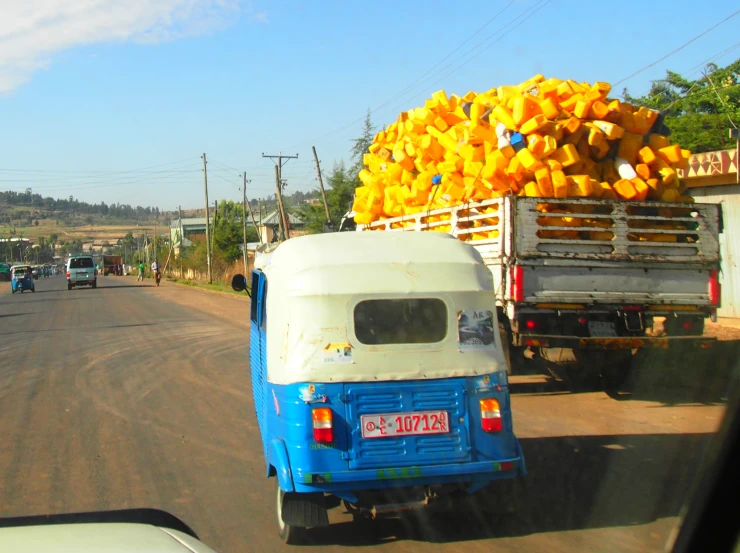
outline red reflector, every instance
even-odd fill
[[[531,319],[526,321],[525,325],[527,329],[532,330],[536,328],[537,327],[537,323],[535,320],[531,320]]]
[[[70,273],[68,271],[66,274],[67,279],[68,278],[70,277]]]
[[[693,327],[693,322],[689,321],[684,321],[682,325],[685,330],[691,330]]]
[[[520,264],[510,268],[510,295],[513,301],[520,303],[524,302],[524,277],[523,268]]]
[[[487,419],[483,418],[482,421],[482,429],[486,432],[492,433],[501,431],[503,427],[501,418],[497,418]]]
[[[333,442],[333,428],[328,428],[324,429],[314,428],[313,433],[314,441],[317,443],[329,443]]]
[[[525,345],[532,347],[548,347],[548,343],[547,342],[543,340],[527,338],[524,342],[525,342]]]
[[[514,462],[508,461],[510,462],[504,462],[500,463],[500,469],[503,471],[508,471],[513,470],[514,466]]]
[[[720,286],[718,271],[716,270],[711,270],[709,276],[709,296],[710,304],[716,306],[720,305],[721,293],[721,284]]]
[[[579,324],[584,325],[587,323],[587,319],[584,317],[580,317],[578,320]]]

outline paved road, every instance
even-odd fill
[[[164,283],[161,289],[123,277],[99,278],[99,288],[67,291],[63,277],[37,281],[37,292],[11,296],[7,283],[0,286],[0,517],[140,507],[165,508],[190,524],[207,544],[225,553],[282,550],[274,532],[272,482],[265,479],[248,375],[247,303],[239,299]],[[519,516],[483,521],[475,511],[460,510],[446,517],[433,516],[379,522],[372,531],[357,529],[342,512],[332,512],[334,526],[314,532],[314,542],[331,552],[364,545],[366,551],[400,552],[577,551],[657,551],[670,533],[705,446],[722,417],[723,380],[703,381],[701,394],[673,373],[643,373],[631,391],[615,398],[600,392],[572,394],[540,376],[513,378],[515,423],[530,470]]]

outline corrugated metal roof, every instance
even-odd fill
[[[698,203],[722,203],[724,230],[720,237],[721,272],[720,280],[722,284],[721,299],[722,307],[718,309],[718,316],[723,317],[740,317],[740,272],[738,272],[738,264],[740,260],[740,185],[724,185],[696,188],[691,189],[691,193]]]
[[[279,224],[278,217],[278,213],[279,212],[275,211],[265,217],[261,224],[270,225],[275,225]],[[304,224],[304,221],[298,217],[292,214],[288,213],[288,219],[290,225],[300,225]]]
[[[181,219],[183,227],[188,226],[206,226],[206,217],[201,217],[199,218],[185,218]],[[180,219],[176,219],[171,221],[171,228],[177,229],[180,225]]]

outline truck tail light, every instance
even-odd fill
[[[98,271],[96,268],[94,271],[94,276],[98,276]]]
[[[503,427],[503,423],[501,415],[499,402],[495,399],[481,399],[480,401],[481,419],[482,429],[486,432],[492,433],[501,431]]]
[[[70,278],[70,272],[67,272],[66,274],[66,278]]]
[[[710,305],[716,306],[720,306],[721,292],[721,285],[719,279],[718,271],[716,269],[710,271],[709,278],[709,295]]]
[[[328,408],[317,408],[312,410],[313,428],[313,436],[316,443],[330,443],[334,441],[333,434],[332,410]]]
[[[510,295],[513,301],[519,303],[524,303],[524,273],[523,266],[517,265],[510,268]]]

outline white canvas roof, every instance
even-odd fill
[[[350,293],[387,292],[405,293],[427,291],[475,291],[492,290],[493,284],[491,274],[484,265],[479,253],[472,247],[445,233],[425,232],[378,232],[352,232],[312,235],[291,239],[282,244],[267,258],[262,259],[259,264],[270,280],[277,276],[275,285],[286,288],[282,291],[289,295],[318,295]]]

